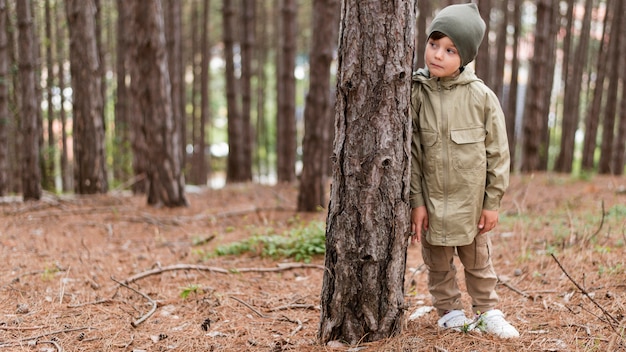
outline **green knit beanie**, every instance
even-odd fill
[[[472,2],[467,4],[460,4],[447,6],[438,13],[432,21],[428,31],[429,38],[435,30],[442,33],[450,38],[458,50],[461,58],[461,66],[465,66],[473,60],[482,41],[486,26],[479,13],[477,5]]]

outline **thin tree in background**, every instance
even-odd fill
[[[479,46],[474,62],[476,74],[491,88],[494,88],[492,75],[494,67],[490,50],[492,47],[489,36],[491,29],[491,20],[490,20],[492,9],[492,5],[491,0],[479,0],[478,5],[481,16],[486,25],[485,32],[484,44]]]
[[[508,36],[507,29],[509,22],[508,0],[500,1],[497,31],[496,44],[494,48],[496,51],[494,63],[493,82],[493,89],[502,105],[504,93],[503,89],[505,72],[505,66],[507,47],[507,40]]]
[[[615,4],[613,21],[611,25],[611,33],[609,42],[608,65],[607,71],[609,80],[607,90],[606,101],[603,114],[601,151],[598,169],[599,174],[608,174],[615,173],[612,163],[613,159],[615,135],[615,127],[617,111],[617,102],[620,74],[620,67],[623,66],[624,58],[620,56],[621,40],[625,40],[622,35],[617,35],[625,32],[622,28],[622,23],[626,23],[626,20],[621,16],[624,6],[624,1],[616,1]]]
[[[523,0],[511,0],[513,4],[513,42],[511,64],[511,76],[509,84],[509,88],[507,98],[503,100],[506,101],[506,115],[505,113],[508,140],[511,160],[511,170],[515,170],[517,152],[516,154],[517,140],[516,128],[517,124],[518,92],[518,80],[520,63],[519,56],[519,46],[521,34],[522,11],[521,10]]]
[[[431,3],[430,1],[418,1],[417,4],[419,11],[417,22],[416,33],[417,31],[416,40],[416,45],[415,62],[414,69],[416,70],[425,66],[423,51],[425,49],[427,41],[427,21],[430,17],[432,12]]]
[[[258,19],[257,23],[256,48],[257,46],[256,55],[257,60],[256,71],[257,82],[256,87],[256,112],[257,116],[256,123],[256,133],[255,137],[256,145],[256,151],[254,155],[254,163],[256,166],[257,176],[259,180],[266,179],[269,173],[270,165],[268,156],[270,148],[268,126],[266,110],[266,97],[268,82],[267,76],[265,69],[268,62],[269,40],[268,11],[266,2],[260,2],[258,9],[257,17]]]
[[[580,101],[583,79],[584,69],[587,64],[587,55],[590,36],[592,0],[586,0],[585,5],[585,11],[576,49],[570,53],[565,53],[566,57],[569,57],[568,66],[564,66],[564,70],[566,70],[563,106],[563,115],[561,127],[561,136],[560,151],[556,161],[554,169],[559,172],[570,173],[573,167],[575,146],[575,138],[579,123],[580,117]],[[574,32],[574,24],[571,22],[569,32]],[[569,5],[574,7],[574,0]]]
[[[277,104],[278,109],[276,122],[277,126],[276,144],[277,166],[277,178],[278,182],[295,182],[296,145],[295,94],[295,79],[294,75],[296,54],[297,12],[297,0],[283,0],[281,8],[279,33],[280,41],[280,53],[278,56],[277,71],[278,75]]]
[[[190,8],[191,25],[189,27],[189,36],[191,39],[191,45],[188,65],[191,67],[192,76],[191,91],[189,102],[191,109],[189,118],[190,122],[190,130],[187,130],[191,140],[190,142],[193,147],[191,157],[186,168],[190,171],[188,179],[190,183],[198,185],[203,183],[206,178],[207,171],[205,167],[205,150],[200,148],[201,138],[204,142],[204,128],[200,128],[200,109],[198,105],[198,99],[201,83],[201,63],[198,62],[198,58],[202,58],[202,46],[199,39],[199,35],[206,24],[202,23],[200,17],[200,11],[202,4],[198,1],[192,1]],[[202,132],[202,138],[199,136]]]
[[[404,322],[405,299],[404,278],[410,219],[409,193],[411,128],[410,109],[411,80],[414,48],[415,2],[411,0],[396,1],[396,6],[376,6],[360,0],[344,0],[341,20],[336,103],[333,179],[326,228],[326,245],[325,268],[320,302],[321,310],[319,337],[321,344],[336,339],[352,344],[382,339],[400,333]]]
[[[256,50],[255,45],[255,31],[256,14],[255,7],[257,0],[241,0],[241,11],[240,15],[242,26],[239,35],[241,39],[241,108],[242,140],[241,153],[242,165],[240,165],[241,171],[241,181],[252,181],[252,153],[255,135],[252,129],[251,119],[252,105],[252,79],[254,74],[253,59]]]
[[[29,0],[16,2],[18,37],[18,72],[20,84],[20,97],[21,101],[20,118],[20,129],[21,141],[20,145],[21,155],[21,172],[23,200],[39,200],[42,194],[41,183],[41,171],[39,163],[40,146],[39,142],[38,103],[36,89],[36,84],[34,53],[34,34]]]
[[[75,180],[75,193],[82,194],[107,193],[108,185],[106,171],[105,148],[105,139],[103,116],[103,104],[101,90],[100,60],[96,40],[95,20],[96,8],[94,0],[66,0],[66,7],[67,17],[70,35],[70,66],[72,79],[73,97],[73,148],[75,164],[74,172]]]
[[[58,3],[54,6],[55,14],[56,50],[56,54],[58,70],[57,77],[58,75],[59,101],[59,119],[61,127],[60,136],[61,145],[60,156],[60,174],[63,192],[70,192],[73,188],[73,175],[72,166],[69,160],[69,151],[67,129],[67,113],[64,107],[66,102],[65,93],[66,84],[65,79],[65,70],[63,62],[67,59],[65,45],[66,34],[63,20],[65,16],[60,4]]]
[[[617,97],[620,75],[620,67],[623,66],[624,58],[620,56],[620,42],[624,37],[621,35],[611,35],[609,42],[609,51],[607,72],[609,80],[607,88],[606,102],[605,102],[602,125],[602,142],[600,146],[600,160],[598,166],[598,172],[602,174],[608,174],[616,172],[612,168],[613,152],[614,154],[613,145],[615,138],[615,122],[617,114]],[[616,1],[614,5],[614,14],[611,24],[611,33],[624,33],[621,29],[621,23],[625,21],[620,15],[624,6],[624,1]]]
[[[200,57],[201,62],[200,73],[200,114],[197,144],[199,148],[195,162],[198,162],[197,171],[198,172],[196,181],[201,185],[206,185],[210,169],[207,165],[207,157],[211,156],[206,154],[207,138],[207,128],[210,124],[210,91],[209,87],[210,79],[210,47],[209,43],[210,25],[210,0],[204,0],[202,5],[203,12],[201,20],[202,31],[200,49],[201,50]]]
[[[310,51],[310,84],[304,112],[305,128],[303,140],[303,165],[300,183],[297,207],[299,211],[313,211],[326,206],[326,186],[328,161],[329,157],[326,146],[329,142],[328,125],[332,125],[330,111],[330,67],[338,33],[340,0],[314,0],[312,27],[316,29],[312,34],[312,41]]]
[[[163,20],[163,11],[160,0],[138,0],[130,3],[131,27],[134,39],[133,44],[130,49],[131,59],[135,64],[131,68],[131,90],[137,114],[136,118],[141,128],[137,130],[143,131],[146,145],[150,147],[146,155],[148,160],[147,179],[149,183],[148,196],[148,204],[155,206],[163,205],[169,207],[185,206],[188,204],[184,191],[185,186],[179,149],[180,143],[174,120]]]
[[[243,143],[244,127],[240,112],[239,99],[239,90],[235,73],[234,55],[235,35],[235,25],[236,15],[232,0],[224,0],[223,5],[223,32],[225,67],[226,90],[228,122],[227,132],[229,149],[227,163],[227,182],[241,182],[246,181],[242,176],[242,170],[244,161],[243,154]]]
[[[613,175],[623,175],[626,164],[626,66],[622,64],[619,67],[619,74],[622,84],[622,90],[621,88],[622,97],[620,103],[619,113],[617,123],[618,123],[612,163]],[[622,19],[626,16],[626,6],[622,5],[622,14],[618,16],[621,18],[621,34],[626,30],[626,20]],[[626,54],[626,39],[622,38],[620,42],[621,44],[621,53],[618,55],[623,59]]]
[[[554,77],[553,70],[555,59],[555,34],[556,12],[558,8],[554,6],[554,0],[537,0],[537,18],[535,31],[534,52],[530,66],[529,82],[525,102],[524,117],[522,122],[523,126],[523,145],[521,171],[527,172],[547,170],[547,164],[549,141],[548,119],[550,107],[552,85]]]
[[[8,70],[10,58],[8,54],[7,16],[8,15],[6,0],[0,0],[0,196],[7,195],[8,185],[9,163],[8,153],[9,149],[9,130],[11,118],[9,108],[9,72]]]
[[[606,7],[610,11],[605,11],[605,16],[603,20],[603,29],[597,54],[595,81],[592,98],[589,109],[585,117],[585,132],[583,141],[582,160],[582,169],[588,171],[594,169],[594,162],[597,145],[597,137],[600,120],[600,115],[605,87],[605,79],[607,70],[609,39],[610,41],[611,24],[613,21],[613,11],[612,7],[615,2],[614,0],[607,0]]]
[[[115,124],[115,128],[113,148],[113,174],[115,179],[120,180],[128,180],[132,174],[131,128],[129,113],[130,98],[127,80],[128,73],[127,68],[128,45],[130,40],[128,34],[127,25],[129,21],[128,16],[128,7],[127,0],[116,0],[118,13],[117,26],[116,73],[115,114],[114,120]]]
[[[44,151],[41,156],[44,172],[42,172],[42,187],[47,190],[55,190],[54,176],[55,162],[55,152],[56,148],[54,126],[55,116],[53,98],[54,72],[53,63],[54,65],[53,48],[54,39],[52,33],[52,24],[51,22],[52,12],[50,0],[45,0],[44,5],[44,22],[45,38],[44,42],[46,62],[46,87],[47,109],[47,136]]]
[[[184,111],[185,106],[184,91],[185,90],[183,74],[182,19],[182,5],[180,0],[166,0],[164,9],[165,31],[171,87],[172,105],[173,118],[176,132],[180,137],[179,141],[180,145],[174,147],[178,150],[180,160],[185,164],[186,122]]]

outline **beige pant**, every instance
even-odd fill
[[[487,234],[476,235],[474,242],[469,245],[456,247],[438,246],[431,245],[423,238],[422,243],[422,252],[424,263],[429,268],[428,287],[432,296],[433,304],[440,316],[450,310],[463,310],[463,305],[461,301],[461,295],[456,278],[456,268],[453,262],[455,249],[464,267],[465,280],[468,293],[472,299],[472,309],[474,313],[485,312],[494,308],[498,301],[498,297],[495,291],[495,287],[497,283],[497,277],[491,261],[491,242]]]

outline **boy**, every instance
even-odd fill
[[[504,319],[503,313],[495,308],[498,298],[495,289],[497,278],[491,260],[491,245],[487,232],[496,227],[501,199],[508,185],[510,160],[503,112],[495,95],[466,65],[473,60],[484,35],[485,25],[475,4],[450,5],[439,12],[428,29],[429,36],[424,56],[427,67],[414,74],[412,95],[413,123],[411,181],[411,229],[414,241],[421,241],[423,258],[429,270],[428,287],[439,315],[438,326],[463,331],[477,328],[504,338],[519,337],[518,331]],[[468,319],[464,313],[453,260],[455,250],[463,264],[467,290],[472,299],[472,309],[477,319]]]

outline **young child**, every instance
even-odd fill
[[[411,208],[411,229],[414,241],[421,241],[423,258],[429,270],[428,285],[434,305],[440,316],[439,327],[465,331],[477,328],[504,338],[519,337],[519,332],[504,319],[503,313],[495,308],[498,298],[495,289],[497,278],[491,260],[491,243],[487,233],[496,226],[501,198],[508,186],[510,160],[503,112],[496,96],[466,65],[473,61],[484,35],[485,25],[475,4],[450,5],[439,12],[428,29],[429,36],[424,56],[426,67],[414,73],[412,90],[413,124],[410,204]],[[472,309],[477,318],[469,319],[464,313],[453,260],[455,251],[463,264],[467,290],[472,299]]]

